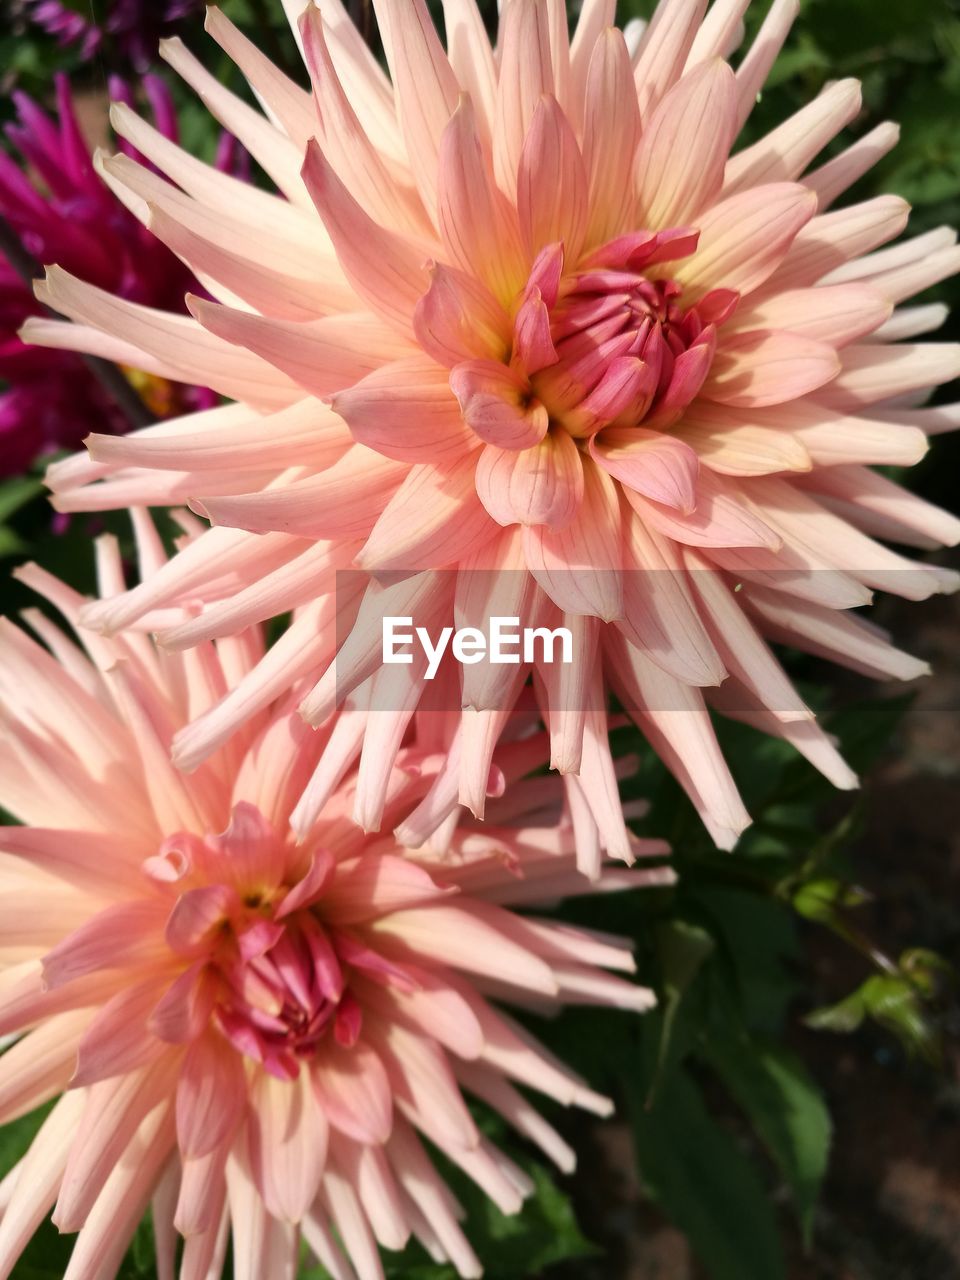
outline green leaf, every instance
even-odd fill
[[[646,1187],[672,1221],[684,1233],[713,1280],[783,1280],[785,1270],[773,1208],[756,1171],[731,1136],[718,1126],[707,1110],[699,1089],[686,1069],[680,1067],[663,1082],[655,1108],[645,1108],[642,1081],[637,1081],[630,1092],[639,1169]]]
[[[809,1244],[814,1207],[828,1162],[832,1124],[823,1096],[797,1057],[775,1045],[758,1041],[744,1034],[710,1038],[705,1054],[733,1098],[748,1116],[754,1128],[770,1152],[791,1188],[805,1242]]]
[[[668,1068],[678,1013],[686,993],[700,971],[704,962],[713,951],[716,944],[707,931],[684,920],[671,920],[659,926],[656,933],[658,953],[663,978],[662,1021],[655,1072],[646,1103],[651,1105],[660,1082]]]
[[[0,485],[0,524],[5,524],[9,518],[35,498],[45,491],[40,479],[28,476],[20,476],[3,481]]]

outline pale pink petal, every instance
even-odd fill
[[[189,296],[188,304],[204,330],[283,369],[300,387],[318,397],[324,397],[380,367],[389,359],[408,354],[401,345],[384,338],[362,313],[356,317],[354,325],[345,324],[342,316],[303,323],[268,319]]]
[[[697,252],[677,266],[672,273],[684,287],[684,299],[697,300],[714,288],[721,287],[748,294],[770,277],[783,260],[800,230],[809,222],[816,210],[816,196],[797,184],[782,183],[759,187],[732,196],[709,209],[699,220],[700,237]]]
[[[438,461],[449,455],[452,459],[472,448],[473,436],[464,421],[446,369],[423,356],[415,356],[385,366],[331,397],[331,407],[344,419],[356,441],[393,459],[414,462]]]
[[[814,714],[802,701],[783,670],[750,622],[724,579],[702,555],[692,548],[686,548],[683,553],[693,587],[720,653],[727,668],[777,719],[785,722],[812,719]]]
[[[328,1127],[324,1112],[313,1090],[307,1073],[303,1072],[293,1081],[278,1080],[265,1071],[260,1071],[251,1088],[249,1133],[251,1170],[268,1212],[282,1221],[296,1224],[304,1217],[315,1199],[326,1161]]]
[[[740,152],[728,162],[723,191],[729,195],[765,183],[796,179],[802,174],[810,162],[859,112],[861,104],[860,83],[852,78],[835,82],[821,92],[819,96],[784,123],[751,146]]]
[[[205,18],[205,29],[240,68],[248,82],[278,121],[289,138],[301,147],[314,135],[316,127],[316,115],[308,93],[287,76],[214,5],[207,7]]]
[[[356,560],[357,565],[369,571],[398,570],[408,572],[455,563],[494,536],[496,528],[477,496],[474,478],[474,460],[469,456],[455,466],[439,467],[421,463],[412,468],[381,514]]]
[[[800,0],[774,0],[750,48],[737,70],[737,83],[739,102],[737,129],[738,134],[756,104],[757,98],[800,10]]]
[[[661,504],[678,509],[681,513],[689,514],[696,508],[696,485],[699,468],[697,456],[681,439],[636,427],[606,428],[590,441],[590,455],[606,471],[626,486]]]
[[[145,1119],[158,1105],[166,1103],[176,1072],[176,1061],[168,1057],[150,1069],[132,1072],[115,1081],[105,1081],[93,1086],[88,1092],[83,1117],[65,1170],[53,1219],[62,1232],[76,1232],[83,1226],[115,1166],[136,1135]]]
[[[502,28],[499,41],[500,57],[494,136],[494,167],[498,186],[510,198],[515,197],[521,152],[535,113],[543,95],[556,93],[551,48],[551,38],[546,4],[523,1],[505,6],[501,19]]]
[[[463,98],[444,132],[439,159],[438,223],[441,236],[456,265],[484,282],[505,305],[509,305],[524,282],[516,215],[495,185],[478,135],[475,114],[469,99]]]
[[[641,119],[646,121],[666,93],[679,79],[707,7],[707,0],[661,0],[641,39],[635,60],[635,76]]]
[[[162,312],[117,298],[80,281],[58,267],[48,268],[45,282],[37,287],[38,296],[52,307],[75,319],[88,322],[96,328],[123,332],[125,340],[158,357],[169,376],[181,381],[210,386],[224,394],[268,410],[286,407],[297,398],[292,380],[269,363],[247,353],[242,354],[229,343],[205,331],[191,318]]]
[[[825,211],[832,202],[882,159],[899,141],[900,131],[899,126],[892,122],[884,122],[872,129],[839,154],[802,178],[803,184],[818,194],[818,208]]]
[[[782,291],[740,309],[726,331],[731,333],[761,329],[784,330],[839,347],[872,333],[890,317],[892,297],[880,285],[870,287],[851,284]]]
[[[337,73],[326,36],[325,18],[317,6],[310,4],[304,9],[300,24],[305,60],[310,71],[316,102],[315,122],[300,144],[305,148],[313,136],[319,136],[326,157],[354,198],[377,221],[416,234],[430,234],[430,221],[414,191],[399,183],[362,125]]]
[[[850,348],[843,353],[841,370],[838,377],[820,393],[818,400],[832,408],[856,411],[859,407],[877,403],[916,389],[931,387],[960,376],[960,344],[928,344],[862,345]]]
[[[896,237],[905,227],[909,213],[909,205],[898,196],[880,196],[871,200],[812,218],[798,232],[778,268],[768,280],[763,292],[809,287],[843,264]]]
[[[551,530],[538,526],[528,526],[524,531],[524,549],[528,567],[544,591],[562,610],[575,614],[595,615],[609,621],[621,616],[623,608],[621,574],[623,559],[620,524],[621,518],[616,487],[605,471],[593,464],[583,465],[583,499],[572,522],[562,529]]]
[[[570,260],[575,261],[579,255],[585,235],[587,216],[587,179],[580,150],[572,128],[555,98],[545,95],[537,106],[521,151],[517,179],[517,206],[521,231],[528,254],[532,258],[546,245],[560,243]]]
[[[509,322],[505,313],[486,290],[468,276],[434,264],[430,269],[430,286],[417,303],[413,318],[414,331],[421,347],[439,363],[449,369],[465,360],[476,358],[504,359],[509,351]]]
[[[584,488],[583,469],[580,454],[569,435],[562,430],[549,433],[540,443],[521,450],[501,449],[491,443],[482,452],[476,469],[476,487],[480,498],[491,517],[504,527],[514,523],[529,526],[544,526],[551,530],[563,529],[574,520],[583,498]]]
[[[449,384],[460,406],[464,420],[481,441],[507,449],[524,449],[541,442],[546,434],[549,420],[547,412],[531,393],[525,380],[508,366],[492,360],[473,360],[457,365],[450,375]]]
[[[712,203],[722,186],[724,165],[734,136],[735,110],[734,76],[728,65],[716,57],[686,75],[666,94],[646,123],[637,155],[637,177],[639,196],[638,219],[641,226],[659,229],[695,223],[700,212]]]
[[[702,390],[704,398],[737,407],[747,408],[777,404],[799,398],[833,381],[842,370],[834,346],[785,331],[757,330],[728,337],[718,352]]]
[[[629,55],[621,32],[613,27],[597,32],[592,53],[587,53],[587,38],[580,36],[581,29],[594,34],[594,27],[586,28],[587,20],[597,21],[608,0],[592,0],[592,13],[584,6],[574,45],[574,79],[584,73],[586,79],[584,117],[583,156],[587,171],[589,214],[587,236],[587,247],[604,243],[628,229],[632,224],[635,200],[634,185],[635,154],[640,136],[640,118]]]
[[[738,492],[707,471],[701,469],[698,479],[696,509],[690,514],[685,516],[673,509],[650,501],[632,489],[625,489],[624,493],[637,514],[660,532],[684,545],[720,547],[767,547],[777,550],[781,544],[779,536],[743,502]]]
[[[460,85],[469,94],[477,113],[478,126],[485,142],[490,143],[495,113],[497,74],[493,51],[482,17],[475,0],[442,0],[447,51],[451,66]]]
[[[628,639],[655,662],[680,680],[697,685],[719,684],[725,674],[725,668],[699,615],[676,546],[632,512],[625,523],[624,619],[618,625]]]
[[[184,1158],[190,1160],[209,1155],[232,1137],[246,1110],[246,1077],[240,1060],[218,1033],[211,1031],[198,1039],[190,1047],[184,1060],[176,1092],[176,1114],[178,1143]]]
[[[395,91],[398,117],[412,171],[426,208],[432,214],[437,206],[437,172],[442,134],[457,106],[459,88],[424,0],[378,0],[377,8],[380,18],[385,52]]]
[[[334,244],[343,270],[359,295],[379,314],[404,333],[412,334],[411,321],[416,304],[429,285],[424,266],[430,255],[428,248],[377,224],[352,197],[334,172],[317,143],[308,144],[303,170],[303,180]]]
[[[390,1087],[383,1065],[375,1052],[362,1043],[348,1049],[330,1046],[317,1056],[311,1070],[311,1084],[323,1112],[330,1124],[343,1133],[361,1143],[382,1144],[388,1140],[392,1127],[393,1109]]]

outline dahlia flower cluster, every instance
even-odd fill
[[[334,634],[301,617],[249,676],[176,737],[174,760],[192,770],[282,689],[310,680],[300,709],[318,727],[346,698],[379,744],[361,760],[361,777],[388,770],[425,688],[419,668],[380,669],[380,617],[415,614],[430,627],[493,613],[567,625],[577,638],[574,664],[448,668],[449,700],[464,710],[450,749],[459,762],[459,797],[479,816],[493,748],[530,676],[550,732],[552,765],[575,779],[606,851],[625,851],[604,718],[611,690],[688,792],[718,844],[730,848],[749,820],[713,733],[711,708],[788,740],[841,788],[857,782],[784,673],[769,644],[779,641],[876,675],[910,678],[924,669],[853,612],[879,587],[915,599],[956,586],[956,576],[887,548],[880,538],[920,548],[957,540],[960,524],[870,468],[915,462],[956,412],[917,408],[935,384],[960,374],[960,346],[913,341],[943,319],[940,307],[895,308],[960,265],[952,234],[931,233],[882,250],[906,225],[907,205],[893,196],[831,210],[831,203],[896,141],[894,126],[881,125],[817,169],[816,157],[860,111],[859,85],[842,80],[754,145],[730,153],[794,16],[793,0],[777,0],[735,71],[727,61],[746,3],[664,0],[632,53],[613,23],[614,0],[588,0],[570,40],[562,0],[508,0],[493,49],[472,0],[447,0],[445,51],[422,0],[376,0],[390,78],[364,46],[340,3],[288,2],[312,86],[296,86],[214,7],[206,24],[264,104],[264,114],[224,89],[178,41],[162,54],[271,176],[278,194],[242,188],[194,160],[121,104],[113,126],[166,177],[124,155],[103,163],[108,182],[160,238],[200,275],[213,300],[189,299],[190,321],[127,302],[53,269],[38,294],[72,322],[29,321],[30,341],[92,352],[177,380],[205,379],[227,401],[213,410],[120,439],[92,436],[89,455],[54,467],[49,478],[61,511],[186,501],[215,527],[152,581],[89,609],[85,621],[107,634],[127,625],[157,631],[165,648],[181,648],[316,600],[340,619]],[[358,569],[338,592],[337,571]]]
[[[244,74],[259,107],[234,94],[176,39],[161,53],[273,182],[269,192],[202,163],[122,101],[111,112],[122,151],[96,164],[111,192],[203,285],[180,311],[52,265],[36,296],[65,319],[30,317],[23,339],[58,352],[86,352],[167,383],[212,387],[218,402],[123,437],[100,431],[48,473],[59,511],[133,510],[141,579],[127,589],[114,544],[100,543],[100,599],[87,603],[34,567],[23,577],[67,616],[80,648],[39,613],[29,619],[47,650],[4,623],[0,801],[23,823],[0,836],[6,964],[0,983],[0,1033],[23,1036],[0,1059],[0,1120],[61,1095],[27,1156],[0,1186],[0,1280],[46,1214],[79,1237],[66,1280],[113,1276],[138,1218],[152,1201],[162,1276],[172,1275],[176,1232],[185,1237],[182,1280],[218,1277],[229,1237],[239,1280],[293,1276],[302,1240],[336,1280],[382,1276],[376,1245],[397,1249],[412,1235],[467,1277],[480,1271],[424,1137],[510,1212],[529,1190],[525,1174],[477,1128],[462,1093],[479,1098],[566,1169],[573,1156],[516,1085],[603,1112],[608,1104],[545,1052],[503,1003],[537,1014],[569,1001],[641,1010],[653,997],[621,976],[632,964],[627,944],[525,913],[567,895],[670,882],[668,869],[609,869],[666,850],[630,831],[609,740],[614,700],[683,785],[718,845],[731,849],[749,820],[713,730],[714,710],[787,740],[840,788],[857,781],[786,676],[771,645],[782,643],[880,677],[912,678],[924,668],[855,612],[878,588],[916,599],[956,587],[955,575],[884,545],[924,548],[957,541],[960,525],[872,468],[917,462],[931,434],[957,424],[956,407],[923,408],[933,387],[960,374],[960,346],[915,341],[943,321],[940,307],[898,305],[960,267],[953,235],[939,231],[895,244],[908,210],[895,196],[830,207],[897,139],[885,123],[818,165],[818,157],[861,109],[858,84],[842,80],[752,146],[734,145],[793,20],[796,0],[774,0],[752,46],[737,54],[747,1],[665,0],[629,44],[614,24],[614,0],[585,0],[571,36],[563,0],[505,0],[492,44],[474,0],[443,0],[445,46],[423,0],[374,0],[388,69],[376,62],[339,0],[282,0],[304,58],[306,89],[286,76],[214,6],[206,29]],[[400,616],[432,632],[484,625],[494,615],[572,636],[572,661],[552,663],[535,648],[514,663],[383,664],[383,620]],[[186,506],[177,552],[167,560],[143,508]],[[291,622],[268,647],[261,625],[288,613]]]

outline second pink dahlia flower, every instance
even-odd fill
[[[421,669],[380,670],[382,614],[413,615],[431,627],[497,613],[571,628],[577,639],[574,665],[446,669],[446,696],[465,709],[457,741],[461,797],[480,813],[492,750],[532,667],[557,769],[581,778],[581,796],[608,850],[623,852],[603,711],[610,690],[685,786],[717,841],[729,847],[749,820],[713,735],[710,707],[789,740],[841,788],[856,781],[783,672],[769,645],[780,641],[877,676],[912,677],[924,669],[853,612],[881,588],[915,599],[955,586],[955,576],[886,548],[884,540],[923,548],[957,540],[960,525],[871,468],[917,461],[930,433],[955,425],[955,409],[918,409],[932,388],[960,373],[960,346],[915,341],[943,320],[941,308],[898,305],[960,266],[952,232],[938,231],[882,249],[904,229],[908,206],[892,195],[833,210],[831,206],[897,139],[884,123],[818,167],[817,156],[860,112],[859,85],[840,80],[767,136],[737,151],[734,144],[794,18],[795,0],[774,0],[754,44],[730,65],[748,0],[663,0],[633,52],[614,25],[614,0],[586,0],[571,40],[563,0],[506,0],[493,49],[472,0],[444,0],[445,50],[421,0],[375,0],[390,76],[380,70],[337,0],[286,2],[312,79],[310,95],[292,83],[214,9],[207,23],[267,108],[264,116],[227,92],[177,43],[164,54],[270,174],[281,195],[239,190],[121,108],[115,125],[170,181],[121,156],[105,165],[113,184],[162,239],[196,270],[217,301],[191,301],[192,322],[127,304],[54,271],[41,295],[76,323],[29,325],[34,341],[81,347],[190,381],[201,376],[231,404],[122,441],[93,437],[90,462],[73,461],[50,476],[64,511],[188,500],[217,527],[147,585],[90,610],[88,622],[107,631],[130,624],[159,630],[163,645],[182,647],[327,595],[339,621],[336,645],[303,623],[219,705],[176,739],[175,759],[194,768],[281,685],[320,678],[302,710],[317,725],[347,696],[372,727],[385,769],[422,696]],[[353,565],[378,580],[334,589],[335,572]]]
[[[47,647],[0,620],[0,804],[27,825],[0,829],[0,1035],[16,1037],[0,1058],[0,1124],[58,1098],[24,1158],[0,1181],[0,1278],[15,1275],[18,1256],[49,1211],[60,1230],[79,1233],[64,1280],[106,1280],[116,1274],[139,1218],[152,1206],[160,1275],[173,1276],[178,1233],[185,1238],[179,1280],[218,1277],[232,1236],[235,1280],[279,1280],[296,1275],[302,1242],[337,1280],[379,1280],[378,1246],[399,1250],[411,1236],[465,1277],[481,1274],[453,1195],[433,1165],[425,1138],[510,1214],[532,1189],[527,1175],[479,1130],[463,1098],[479,1098],[563,1168],[572,1167],[572,1151],[516,1085],[605,1115],[611,1105],[544,1050],[501,1004],[548,1012],[564,1002],[642,1011],[653,996],[623,977],[634,969],[628,943],[514,910],[582,891],[671,883],[669,869],[602,871],[592,887],[575,871],[573,825],[561,810],[559,780],[522,778],[545,759],[546,743],[536,731],[499,749],[491,775],[495,799],[484,828],[423,802],[443,761],[428,743],[406,740],[384,798],[384,834],[365,836],[351,819],[356,776],[332,784],[317,819],[292,838],[289,815],[322,743],[299,719],[289,698],[254,719],[191,777],[178,773],[167,759],[172,734],[251,670],[264,652],[259,630],[171,657],[140,635],[77,635],[86,653],[38,611],[27,617]],[[23,578],[75,622],[84,600],[35,566]],[[115,591],[122,575],[114,544],[100,545],[101,585]],[[149,574],[163,558],[150,526],[139,522],[142,561]],[[637,853],[665,853],[658,842],[636,842]],[[351,729],[342,718],[327,727],[332,739]]]

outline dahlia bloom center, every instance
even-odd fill
[[[557,358],[533,377],[532,388],[546,408],[552,423],[563,427],[572,437],[587,440],[604,427],[636,426],[647,420],[662,428],[670,425],[699,391],[711,365],[716,346],[716,325],[729,317],[739,298],[733,291],[717,290],[696,304],[684,304],[682,286],[669,275],[646,274],[668,254],[675,260],[695,248],[697,233],[682,230],[664,234],[640,232],[613,240],[591,255],[584,266],[561,284],[550,310],[550,336]]]
[[[697,454],[680,439],[668,434],[700,392],[715,360],[718,327],[732,316],[741,298],[736,290],[720,287],[687,297],[673,273],[697,248],[699,232],[684,227],[657,232],[642,230],[618,236],[568,266],[563,242],[548,245],[537,255],[525,285],[514,304],[511,341],[501,360],[477,357],[454,365],[449,379],[466,423],[486,446],[477,469],[477,490],[490,515],[500,523],[542,524],[555,529],[571,523],[583,499],[585,454],[610,476],[634,490],[688,513],[696,507]]]
[[[160,1019],[157,1032],[170,1039],[192,1038],[200,1023],[213,1023],[234,1048],[279,1079],[297,1079],[303,1059],[311,1057],[329,1036],[343,1049],[355,1046],[363,1023],[359,1005],[349,989],[346,951],[362,966],[366,949],[322,923],[322,897],[335,873],[335,862],[327,850],[315,850],[301,876],[286,884],[276,873],[289,862],[283,843],[255,811],[243,805],[230,828],[223,836],[173,835],[144,867],[149,877],[173,899],[163,935],[171,951],[190,965],[171,988],[163,1006],[165,1016],[177,1004],[192,1008],[192,1018]]]

